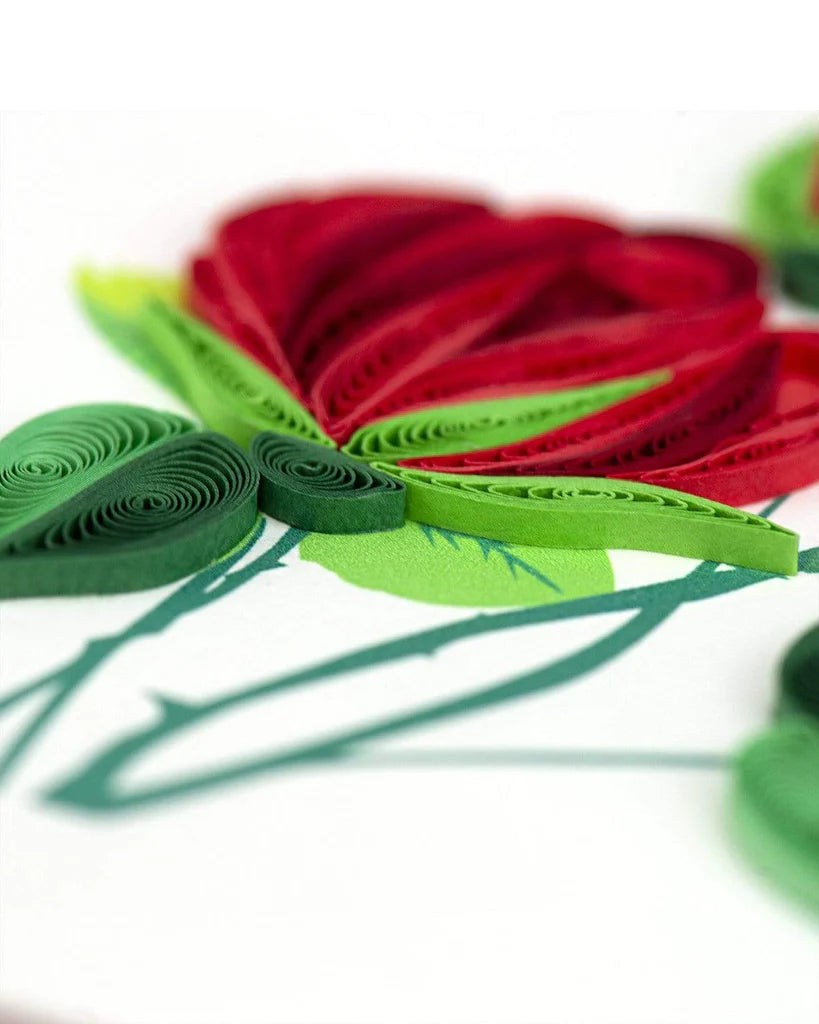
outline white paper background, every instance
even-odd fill
[[[679,609],[644,641],[595,674],[538,696],[372,744],[360,761],[274,774],[141,811],[99,818],[42,803],[40,795],[122,734],[150,720],[152,694],[202,700],[372,643],[472,617],[476,610],[428,606],[351,587],[293,551],[286,564],[155,636],[142,637],[118,652],[63,710],[2,791],[0,983],[6,1004],[85,1024],[363,1024],[389,1022],[617,1024],[814,1024],[819,1014],[819,942],[814,924],[746,869],[725,836],[726,772],[706,767],[433,764],[435,751],[583,751],[727,754],[768,720],[781,647],[819,616],[819,578],[771,581]],[[71,268],[82,260],[172,268],[197,244],[218,207],[253,191],[292,182],[391,174],[481,185],[514,202],[557,196],[595,199],[636,218],[726,223],[740,172],[758,150],[805,121],[780,115],[546,116],[536,125],[512,111],[504,124],[465,114],[456,122],[430,109],[414,120],[335,114],[310,118],[211,116],[20,116],[3,120],[0,170],[2,354],[0,417],[3,431],[44,409],[83,401],[119,400],[173,407],[171,399],[104,348],[76,312],[67,286]],[[535,625],[467,640],[435,653],[348,675],[252,705],[163,749],[136,765],[126,782],[137,787],[321,736],[528,672],[617,628],[632,612]],[[3,604],[1,686],[6,694],[75,656],[88,639],[119,631],[174,590],[144,594]],[[612,556],[618,589],[686,574],[694,562],[620,551]],[[819,544],[819,487],[789,498],[776,519],[803,534],[803,547]],[[37,709],[33,702],[0,720],[7,737]],[[271,523],[259,550],[281,531]],[[431,760],[408,766],[406,751]]]

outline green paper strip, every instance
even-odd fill
[[[819,160],[819,137],[812,133],[770,153],[754,171],[746,189],[744,208],[744,221],[749,234],[763,247],[776,253],[786,249],[819,250],[819,218],[810,209],[811,182]]]
[[[780,723],[750,743],[740,754],[735,765],[733,800],[733,821],[736,837],[749,859],[770,878],[819,912],[819,727],[813,720],[794,718]]]
[[[144,275],[113,274],[103,275],[85,271],[78,277],[78,287],[85,310],[102,334],[121,352],[178,395],[212,429],[220,431],[245,447],[257,432],[271,430],[300,437],[328,446],[334,445],[295,397],[268,371],[194,317],[189,316],[174,304],[171,287],[166,279],[157,278],[155,295],[151,290],[151,278]]]
[[[178,415],[136,406],[117,404],[96,404],[79,406],[47,413],[25,423],[0,440],[0,541],[66,501],[115,469],[178,437],[195,430],[194,424]]]
[[[783,291],[800,303],[811,306],[819,307],[819,247],[815,251],[792,249],[794,250],[783,250],[778,257],[778,265]]]
[[[719,562],[790,575],[797,572],[798,539],[795,534],[763,518],[718,503],[665,488],[627,481],[592,478],[458,475],[414,470],[382,463],[375,466],[393,474],[407,486],[407,518],[446,529],[512,543],[562,548],[615,549],[619,548],[654,551]]]
[[[811,205],[812,191],[815,187],[815,176],[819,178],[819,137],[811,134],[773,152],[756,169],[748,184],[745,197],[744,212],[745,227],[751,237],[772,255],[777,265],[783,290],[798,302],[819,307],[819,214]]]
[[[173,368],[180,382],[180,394],[208,426],[225,434],[244,446],[260,431],[272,430],[329,446],[334,445],[295,397],[266,370],[196,319],[165,303],[153,302],[144,308],[140,321],[150,341]]]
[[[574,389],[515,397],[439,406],[376,421],[358,430],[342,450],[353,456],[369,461],[391,462],[411,458],[456,454],[523,441],[611,406],[669,380],[672,374],[659,372]]]
[[[112,593],[139,590],[167,583],[202,569],[234,547],[253,527],[257,512],[258,475],[240,448],[228,439],[212,433],[189,433],[175,438],[114,469],[66,501],[4,537],[0,549],[0,597],[41,596],[59,594]]]
[[[177,307],[181,304],[180,283],[172,277],[121,271],[99,273],[89,269],[82,269],[76,275],[75,286],[82,308],[99,333],[123,355],[169,390],[179,395],[180,382],[160,354],[149,344],[139,320],[143,308],[151,301],[162,301]]]
[[[819,725],[819,624],[798,640],[788,652],[781,667],[778,712],[779,716],[804,715],[814,717]],[[819,788],[819,777],[815,783]]]
[[[325,533],[358,533],[394,529],[404,523],[405,490],[402,484],[390,476],[377,471],[343,453],[301,440],[268,432],[254,438],[250,451],[261,477],[259,504],[262,510],[279,520],[295,527]]]

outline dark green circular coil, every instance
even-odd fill
[[[195,432],[193,425],[178,417],[133,407],[105,406],[60,411],[25,425],[2,442],[0,469],[0,597],[10,597],[133,591],[168,583],[199,570],[230,551],[252,530],[257,514],[258,474],[240,448],[222,435]]]
[[[819,722],[819,624],[800,638],[789,650],[782,664],[780,675],[780,690],[778,712],[780,716],[799,714],[811,716]]]
[[[299,528],[323,533],[364,533],[398,528],[404,523],[405,487],[398,480],[340,452],[306,441],[272,432],[256,435],[251,445],[251,456],[261,476],[259,504],[261,509],[280,521]]]

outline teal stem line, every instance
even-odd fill
[[[15,690],[0,701],[0,715],[15,706],[41,695],[44,699],[43,705],[18,732],[0,756],[0,784],[7,779],[67,702],[114,653],[137,638],[162,632],[179,619],[228,595],[260,573],[281,567],[283,556],[300,542],[306,535],[305,531],[289,529],[266,551],[244,568],[230,571],[255,545],[263,533],[264,521],[260,518],[242,545],[224,559],[200,572],[119,633],[91,640],[76,658],[44,676]]]
[[[283,751],[279,754],[241,761],[231,766],[216,768],[166,783],[128,791],[116,785],[118,777],[139,757],[175,736],[234,706],[259,699],[259,695],[275,692],[276,682],[198,705],[158,699],[158,722],[122,738],[100,753],[72,777],[48,791],[46,799],[89,811],[116,811],[152,805],[246,780],[261,774],[285,771],[315,763],[330,763],[356,756],[358,746],[403,735],[410,731],[502,705],[526,696],[542,693],[606,663],[655,628],[675,607],[656,602],[654,607],[639,612],[616,630],[580,651],[508,681],[418,709],[388,717]],[[329,678],[319,671],[313,678]]]
[[[719,752],[566,748],[450,748],[439,750],[366,751],[348,759],[347,764],[354,769],[453,768],[485,769],[506,768],[607,769],[632,769],[724,771],[732,762],[732,755]]]
[[[562,593],[562,588],[515,552],[510,550],[508,545],[502,542],[460,533],[439,527],[434,527],[418,523],[419,527],[431,546],[435,547],[435,536],[441,536],[456,551],[460,550],[458,541],[477,544],[485,561],[489,561],[490,553],[495,552],[504,560],[512,578],[516,578],[517,571],[521,570],[557,593]]]
[[[480,614],[459,622],[370,646],[287,675],[244,687],[217,699],[200,703],[180,701],[160,694],[155,697],[158,721],[119,739],[95,755],[73,775],[47,792],[47,800],[81,809],[108,812],[149,805],[237,781],[259,773],[315,763],[343,763],[375,756],[368,743],[505,702],[575,679],[625,650],[655,628],[682,603],[707,599],[777,577],[752,570],[728,570],[718,573],[715,563],[701,563],[686,578],[593,597],[490,615]],[[282,753],[132,792],[123,791],[117,782],[131,762],[181,732],[234,707],[315,682],[338,679],[348,673],[415,656],[429,656],[459,640],[505,629],[595,614],[630,610],[637,613],[610,635],[575,654],[508,681],[425,709],[392,716]],[[43,690],[56,686],[52,699],[10,748],[1,764],[0,775],[20,758],[74,689],[125,643],[141,635],[161,632],[180,618],[236,590],[259,573],[282,566],[281,558],[307,535],[304,531],[288,530],[272,547],[245,567],[227,572],[249,551],[261,533],[261,523],[246,544],[226,560],[190,580],[118,635],[92,641],[75,661],[18,690],[0,702],[0,711]],[[800,554],[800,571],[819,572],[819,547]],[[785,497],[776,500],[761,514],[770,516]]]
[[[91,758],[87,764],[47,793],[48,800],[78,809],[103,812],[148,806],[236,783],[264,773],[279,772],[314,763],[327,765],[367,755],[366,746],[374,741],[393,738],[427,726],[436,725],[546,691],[587,674],[620,655],[652,631],[684,603],[705,600],[780,577],[748,569],[717,570],[716,563],[702,563],[681,579],[568,602],[490,615],[479,614],[467,620],[374,645],[285,676],[255,684],[203,703],[185,702],[157,696],[157,721],[123,737]],[[356,670],[367,669],[412,656],[431,656],[454,641],[520,626],[630,610],[636,613],[606,636],[579,651],[511,679],[463,695],[335,733],[268,756],[257,757],[139,789],[126,790],[118,783],[127,768],[141,757],[185,731],[234,708],[315,682],[332,680]],[[817,548],[804,552],[805,571],[817,572]]]

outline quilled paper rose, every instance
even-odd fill
[[[704,554],[696,540],[707,502],[744,504],[809,483],[819,475],[819,345],[815,332],[762,330],[761,270],[755,256],[726,240],[669,230],[630,232],[619,225],[564,210],[509,213],[468,196],[377,192],[297,195],[241,211],[218,225],[205,249],[189,261],[180,284],[86,273],[80,282],[86,308],[108,337],[188,402],[206,424],[245,444],[265,429],[331,447],[406,483],[408,516],[455,531],[538,545],[593,547],[606,542]],[[729,522],[741,538],[729,560],[757,560],[762,534],[769,544],[772,529],[746,529],[745,512],[721,513],[714,506],[707,517],[711,537]],[[662,497],[667,488],[706,500],[702,507],[689,499]],[[587,481],[585,487],[559,486],[563,476]],[[650,511],[663,525],[643,528]],[[564,512],[576,529],[559,526]],[[775,564],[790,572],[791,556]]]
[[[754,255],[726,240],[669,229],[630,231],[621,225],[567,210],[508,212],[478,199],[425,191],[291,195],[241,211],[220,223],[203,250],[189,261],[180,278],[84,272],[78,281],[83,304],[95,324],[115,346],[179,397],[205,426],[247,449],[253,471],[261,474],[261,508],[289,523],[332,533],[395,528],[403,515],[428,527],[505,543],[562,548],[628,547],[682,554],[785,573],[795,572],[797,538],[774,524],[733,507],[807,485],[819,476],[819,332],[763,328],[764,273]]]

